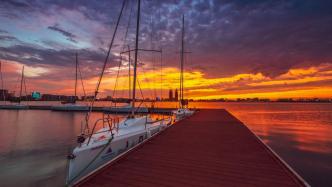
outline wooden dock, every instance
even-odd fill
[[[121,157],[112,162],[100,170],[80,181],[76,186],[83,186],[87,187],[98,186],[213,186],[308,186],[308,184],[298,175],[268,147],[242,123],[225,110],[202,110],[189,118],[181,121],[177,123],[155,137]]]

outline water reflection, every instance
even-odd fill
[[[66,156],[75,144],[76,136],[80,132],[81,120],[84,119],[84,113],[53,112],[49,111],[32,111],[24,110],[18,111],[0,110],[0,117],[1,121],[0,126],[0,161],[1,165],[0,172],[0,186],[63,186],[66,173],[66,165],[67,163]],[[101,113],[94,113],[91,118],[94,119],[101,117]]]

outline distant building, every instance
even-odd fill
[[[178,101],[178,91],[179,90],[175,89],[175,99],[174,97],[175,101]]]
[[[46,101],[59,101],[60,100],[60,96],[56,95],[48,94],[43,94],[41,98],[41,100]]]
[[[86,101],[91,101],[95,98],[94,97],[93,95],[89,96],[83,96],[82,95],[81,100]]]
[[[169,91],[169,100],[172,101],[173,99],[173,90],[171,88]]]
[[[113,101],[115,99],[111,96],[107,96],[106,99],[106,101]]]
[[[41,93],[39,92],[34,91],[34,93],[33,91],[31,95],[33,100],[40,100],[41,98]]]
[[[9,90],[4,89],[0,89],[0,100],[4,100],[3,99],[7,100],[10,96],[9,92],[7,91]]]
[[[41,96],[41,100],[46,101],[59,101],[72,100],[76,99],[74,100],[78,100],[78,99],[77,95],[76,97],[74,96],[58,95],[48,94],[44,94]]]

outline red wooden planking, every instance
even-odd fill
[[[109,166],[104,168],[90,177],[81,182],[76,186],[190,186],[304,186],[301,180],[294,174],[263,144],[250,131],[247,127],[225,110],[202,110],[191,117],[179,122],[138,148],[125,155]]]

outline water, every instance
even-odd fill
[[[51,111],[32,111],[24,110],[18,111],[0,110],[0,117],[1,121],[0,128],[0,161],[1,165],[0,172],[0,186],[63,186],[66,174],[66,165],[67,163],[66,156],[75,143],[75,138],[80,131],[80,125],[81,121],[84,117],[84,113],[53,112]],[[102,114],[94,114],[94,119],[96,116]]]
[[[296,103],[209,103],[195,102],[190,106],[200,108],[225,108],[241,120],[270,146],[309,183],[314,186],[332,186],[332,180],[331,176],[332,170],[332,104]],[[73,113],[67,112],[60,112],[29,110],[14,111],[10,110],[0,110],[0,187],[15,186],[64,186],[67,160],[66,156],[75,144],[75,140],[80,131],[81,122],[84,117],[84,113],[77,112]],[[156,106],[166,106],[175,107],[178,103],[160,103]],[[100,117],[102,113],[94,113],[92,116],[92,121]],[[98,105],[102,106],[104,104],[100,103]]]
[[[224,106],[243,122],[274,150],[312,186],[332,186],[332,111],[332,104],[300,103],[276,103],[270,104],[258,103],[236,104],[228,104]]]

